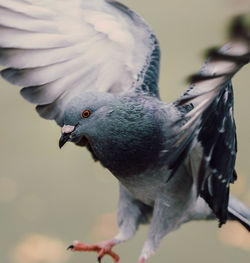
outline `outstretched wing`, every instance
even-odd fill
[[[1,72],[2,77],[13,84],[24,87],[21,91],[22,96],[29,101],[38,105],[37,110],[41,116],[47,119],[54,119],[59,125],[63,125],[62,120],[65,105],[70,99],[83,91],[91,90],[118,93],[126,92],[130,89],[142,89],[154,96],[158,96],[158,72],[160,52],[158,43],[154,34],[142,18],[125,6],[113,0],[0,0],[0,64],[8,68]]]
[[[233,114],[233,91],[231,82],[231,78],[239,69],[250,61],[250,27],[245,27],[241,17],[239,17],[233,22],[231,41],[219,50],[210,50],[209,57],[199,74],[195,75],[191,78],[191,85],[184,95],[174,102],[175,106],[183,112],[183,117],[175,123],[178,135],[173,145],[173,157],[170,163],[170,167],[174,172],[178,168],[180,163],[187,157],[194,145],[198,144],[202,146],[202,154],[200,166],[198,174],[194,175],[198,188],[198,192],[207,202],[219,219],[221,224],[225,223],[227,219],[227,212],[229,189],[229,184],[233,182],[236,178],[236,174],[234,168],[237,148],[235,124]]]

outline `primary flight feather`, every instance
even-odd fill
[[[119,256],[112,251],[112,247],[133,237],[140,223],[150,223],[149,233],[138,262],[143,263],[155,252],[164,236],[185,222],[202,219],[218,219],[221,226],[229,219],[238,220],[250,231],[250,210],[229,193],[231,184],[236,180],[235,162],[237,147],[235,124],[233,114],[233,91],[231,80],[235,73],[250,60],[250,29],[240,16],[233,23],[230,42],[218,50],[212,50],[200,72],[191,78],[191,85],[183,95],[173,103],[167,104],[160,100],[158,87],[160,52],[158,41],[152,30],[140,16],[119,2],[111,0],[0,0],[0,63],[6,68],[0,72],[3,78],[14,84],[22,87],[21,94],[27,100],[37,105],[36,109],[42,118],[54,120],[62,127],[62,135],[59,142],[61,148],[68,140],[80,146],[86,146],[94,158],[111,171],[120,183],[120,196],[118,214],[119,233],[112,239],[93,245],[76,242],[68,248],[74,251],[97,251],[99,262],[106,253],[119,263]]]

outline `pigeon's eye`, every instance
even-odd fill
[[[81,118],[88,118],[90,116],[91,112],[89,110],[85,110],[86,111],[83,111],[81,116],[83,117]]]

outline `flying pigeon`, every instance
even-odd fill
[[[1,71],[1,76],[9,82],[22,87],[21,95],[30,102],[36,104],[36,111],[45,119],[54,120],[61,128],[62,134],[59,143],[60,148],[68,141],[87,147],[94,159],[110,170],[119,181],[120,191],[118,214],[119,233],[112,239],[93,245],[89,245],[76,241],[68,248],[74,251],[96,251],[99,263],[105,254],[111,256],[115,262],[120,262],[119,256],[111,249],[116,245],[133,237],[140,223],[150,223],[149,232],[139,259],[139,263],[144,263],[157,249],[163,237],[184,223],[193,220],[218,219],[220,227],[229,219],[237,220],[250,231],[250,210],[230,193],[230,184],[236,180],[235,162],[237,147],[233,102],[233,90],[231,80],[234,74],[250,61],[250,29],[239,16],[232,25],[230,42],[219,49],[212,49],[208,54],[208,58],[199,73],[191,77],[190,86],[182,96],[172,103],[166,103],[160,100],[158,87],[160,52],[159,44],[153,31],[141,17],[124,5],[114,0],[0,0],[0,64],[6,68]]]

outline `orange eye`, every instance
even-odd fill
[[[81,118],[88,118],[90,116],[91,112],[89,110],[85,110],[86,111],[83,111],[81,116],[83,117]]]

